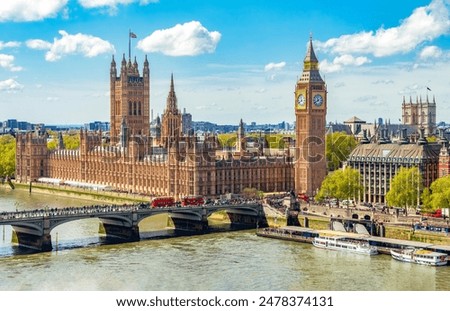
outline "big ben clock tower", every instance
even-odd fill
[[[326,165],[325,146],[325,133],[327,102],[327,95],[326,86],[319,73],[319,63],[313,49],[311,36],[304,61],[303,72],[295,87],[295,97],[296,133],[296,151],[295,174],[295,189],[298,194],[303,193],[309,196],[314,196],[319,188],[327,173]]]

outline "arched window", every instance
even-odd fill
[[[138,115],[142,115],[141,107],[141,103],[139,100],[138,105]]]
[[[134,104],[133,107],[133,115],[137,115],[137,103],[136,102],[132,103]]]
[[[129,101],[129,115],[132,115],[132,103],[133,102]]]

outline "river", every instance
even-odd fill
[[[450,290],[450,266],[440,267],[430,267],[393,261],[388,255],[368,256],[317,249],[307,244],[257,237],[254,230],[212,233],[203,235],[154,239],[154,233],[166,229],[167,216],[154,216],[140,224],[140,230],[147,238],[139,242],[118,244],[105,244],[98,232],[99,224],[97,219],[82,220],[61,225],[52,231],[53,252],[43,253],[27,253],[11,243],[12,230],[10,226],[0,226],[0,290],[103,290],[160,291],[191,290],[238,291],[253,290],[258,291],[305,290],[331,291],[428,290],[433,291]],[[95,204],[91,201],[39,194],[29,194],[25,191],[0,188],[0,211],[14,211],[50,207],[79,206]]]

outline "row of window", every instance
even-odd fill
[[[134,102],[129,101],[129,109],[128,114],[131,115],[142,115],[141,103],[140,101],[138,102],[134,101]]]

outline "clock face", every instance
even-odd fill
[[[298,96],[298,105],[303,106],[305,105],[305,98],[303,94],[302,94]]]
[[[318,95],[315,95],[313,99],[313,103],[318,107],[320,107],[322,105],[323,101],[323,99],[321,95],[320,94],[316,94]]]

